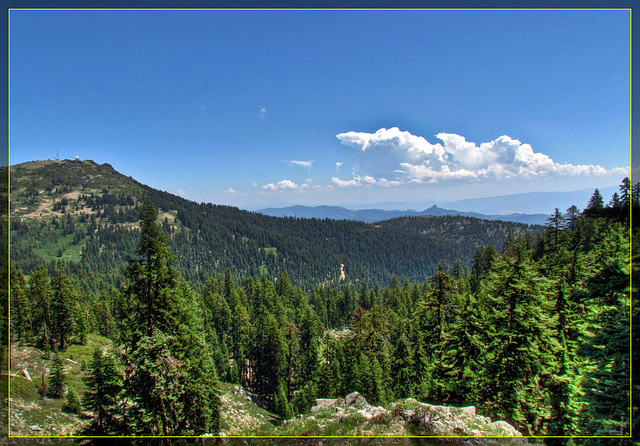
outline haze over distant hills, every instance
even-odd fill
[[[509,221],[530,224],[543,224],[556,207],[563,211],[574,204],[583,209],[596,188],[565,192],[534,192],[482,198],[467,199],[448,202],[427,202],[423,201],[403,202],[386,202],[367,204],[352,204],[341,206],[308,206],[280,204],[274,204],[270,206],[248,206],[247,208],[266,215],[282,217],[291,216],[303,218],[321,218],[342,219],[372,222],[405,216],[431,216],[454,215],[481,218],[481,219]],[[598,189],[604,197],[608,197],[618,190],[617,186]],[[420,211],[415,209],[425,209]]]
[[[281,208],[269,208],[256,211],[269,216],[282,217],[319,218],[329,218],[337,220],[355,220],[369,223],[407,216],[442,216],[446,215],[472,217],[490,220],[498,220],[529,224],[544,224],[548,218],[548,214],[525,214],[489,215],[472,212],[466,212],[444,209],[435,205],[422,211],[411,210],[403,210],[364,209],[358,210],[347,209],[339,206],[318,206],[314,207],[304,206],[292,206]]]

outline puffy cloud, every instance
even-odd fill
[[[340,167],[345,163],[341,162],[337,162],[335,163],[336,169],[340,169]]]
[[[394,127],[390,129],[383,128],[374,133],[349,132],[338,134],[337,138],[345,145],[358,150],[359,165],[365,175],[381,178],[395,174],[398,183],[409,182],[417,183],[450,180],[470,180],[486,178],[495,179],[517,177],[571,176],[590,176],[619,175],[625,174],[628,169],[620,168],[606,169],[598,165],[580,165],[556,163],[546,154],[534,151],[530,145],[504,135],[492,141],[478,145],[457,134],[440,133],[435,136],[442,142],[433,144],[425,139]],[[354,175],[354,180],[345,180],[351,182],[359,183]]]
[[[401,184],[401,182],[396,180],[388,180],[385,178],[380,178],[376,179],[371,176],[361,176],[355,175],[351,178],[353,179],[343,180],[333,176],[331,180],[332,184],[338,187],[356,187],[377,185],[386,187],[393,186]]]
[[[260,109],[258,115],[259,118],[263,118],[265,117],[267,112],[267,108],[261,105],[260,104]]]
[[[313,160],[306,161],[296,160],[288,160],[284,162],[286,162],[290,164],[291,165],[296,165],[302,167],[308,168],[309,170],[312,166],[313,162]]]
[[[231,188],[229,188],[222,192],[227,195],[233,195],[239,193],[236,190],[230,187]]]
[[[271,191],[286,190],[295,190],[300,187],[295,183],[290,180],[285,179],[276,183],[269,183],[262,186],[263,190]]]

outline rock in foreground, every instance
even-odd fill
[[[463,407],[439,406],[423,403],[411,398],[397,401],[386,408],[370,405],[360,393],[354,392],[344,398],[330,399],[317,399],[311,410],[311,415],[299,416],[294,419],[285,421],[282,427],[284,436],[293,432],[298,435],[381,435],[404,436],[413,435],[447,437],[453,436],[462,437],[522,437],[513,439],[510,444],[528,444],[527,440],[512,426],[504,421],[492,421],[491,419],[477,414],[474,406]],[[492,443],[485,438],[483,444]]]

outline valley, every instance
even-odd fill
[[[143,185],[108,166],[86,161],[35,161],[11,167],[11,267],[9,289],[11,300],[11,374],[11,416],[12,433],[31,436],[63,435],[368,436],[453,436],[476,437],[614,434],[629,432],[628,391],[619,392],[612,401],[601,397],[629,381],[628,340],[630,264],[628,218],[638,207],[627,180],[620,186],[621,198],[609,205],[596,192],[582,212],[576,207],[549,216],[543,226],[454,215],[397,217],[370,223],[348,220],[266,216],[232,207],[193,202]]]

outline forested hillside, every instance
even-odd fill
[[[159,219],[178,258],[177,267],[188,281],[204,283],[209,276],[230,269],[235,278],[265,275],[273,280],[281,271],[287,271],[293,283],[309,288],[321,283],[338,283],[342,264],[350,282],[387,283],[393,275],[420,281],[433,272],[439,262],[470,264],[478,246],[491,244],[500,249],[507,234],[534,229],[522,224],[457,217],[426,217],[390,220],[377,225],[346,221],[270,217],[240,210],[234,207],[197,203],[148,187],[118,173],[110,165],[98,165],[91,161],[32,161],[11,167],[12,259],[16,267],[28,273],[46,262],[52,271],[52,261],[62,261],[72,276],[93,277],[86,291],[97,292],[120,283],[121,269],[127,257],[133,254],[139,235],[138,220],[142,201],[146,195],[160,212]]]
[[[82,434],[199,435],[219,432],[221,414],[230,409],[218,397],[218,380],[244,387],[256,403],[285,420],[310,411],[316,398],[337,398],[358,391],[372,404],[387,406],[397,399],[414,398],[425,403],[477,407],[478,413],[509,422],[523,434],[557,436],[628,436],[631,431],[631,317],[636,338],[639,329],[636,314],[631,315],[631,277],[637,275],[637,241],[631,253],[630,212],[638,219],[638,189],[625,180],[607,205],[597,190],[582,212],[576,206],[550,216],[547,226],[537,234],[527,231],[514,232],[502,238],[510,224],[445,217],[430,225],[413,218],[399,219],[372,226],[359,223],[267,218],[229,208],[191,203],[147,188],[150,201],[125,190],[137,184],[125,181],[100,196],[87,185],[83,193],[64,190],[66,205],[39,191],[37,201],[12,210],[12,238],[21,237],[11,269],[11,337],[13,344],[39,350],[48,365],[40,377],[27,382],[20,369],[13,369],[12,388],[30,396],[29,404],[64,400],[64,407],[85,417]],[[410,273],[371,285],[348,270],[344,283],[318,278],[295,282],[286,267],[305,269],[283,255],[282,271],[238,277],[243,268],[195,273],[198,255],[210,247],[181,248],[176,239],[210,240],[201,233],[247,237],[224,246],[259,246],[267,241],[280,241],[276,253],[291,252],[296,243],[319,244],[323,237],[330,246],[360,250],[363,269],[367,253],[379,279],[390,265],[405,265],[408,270],[419,267],[421,246],[442,246],[442,251],[428,251],[436,267],[427,277],[412,281]],[[73,242],[60,245],[62,260],[80,244],[82,256],[46,264],[35,253],[47,254],[47,245],[29,245],[26,235],[35,233],[43,241],[48,231],[58,241],[64,232]],[[68,357],[69,351],[89,345],[95,349],[91,358]],[[471,263],[455,262],[467,245],[474,245]],[[62,364],[68,359],[81,364],[73,376]],[[61,209],[38,217],[43,202]],[[212,221],[226,222],[231,229],[205,229]],[[420,434],[433,433],[436,420],[429,420]],[[502,245],[483,244],[482,231]],[[83,219],[81,210],[93,207],[97,213]],[[20,217],[34,219],[21,222],[13,234],[13,222]],[[365,234],[385,234],[377,243]],[[92,283],[98,276],[103,283],[99,288]]]

